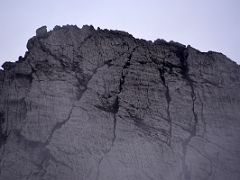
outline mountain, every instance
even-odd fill
[[[153,42],[135,38],[131,35],[122,31],[102,30],[86,25],[81,28],[68,25],[63,27],[57,26],[52,30],[48,32],[45,25],[38,29],[35,36],[30,39],[27,44],[28,51],[16,62],[5,62],[0,73],[0,180],[7,180],[148,180],[240,180],[240,67],[221,53],[211,52],[201,52],[191,47],[173,41],[169,42],[159,39]]]

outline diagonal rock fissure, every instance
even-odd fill
[[[66,70],[66,68],[70,67],[71,65],[71,63],[68,63],[70,62],[74,63],[74,51],[75,53],[74,45],[72,44],[51,44],[46,42],[40,41],[42,40],[37,40],[38,43],[42,51],[51,56],[55,59],[59,61],[63,69]],[[55,46],[61,49],[61,56],[59,56],[51,51],[47,46]],[[70,58],[63,53],[65,47],[71,47],[73,52],[72,55],[73,55],[72,58]],[[82,42],[80,43],[78,48],[82,47],[85,43],[93,37],[93,35],[89,35],[85,38],[84,38]],[[64,58],[68,58],[68,60],[69,62],[65,62],[63,59]]]
[[[46,143],[42,143],[44,142],[30,140],[23,136],[19,130],[14,130],[13,133],[15,136],[19,145],[24,151],[28,152],[34,156],[38,159],[37,161],[27,160],[39,169],[38,170],[35,174],[32,175],[37,175],[43,172],[46,173],[48,164],[49,166],[49,161],[51,161],[56,164],[66,167],[72,170],[72,168],[66,163],[54,157],[54,156],[46,146]]]
[[[82,97],[84,93],[87,89],[88,84],[89,82],[96,73],[98,68],[96,68],[93,72],[91,76],[85,81],[83,83],[79,78],[78,79],[76,75],[76,77],[80,86],[84,88],[79,88],[79,92],[77,93],[79,93],[77,97],[77,100],[73,103],[71,108],[70,109],[70,110],[66,119],[61,122],[57,122],[51,131],[50,134],[47,139],[45,143],[45,145],[48,145],[50,142],[56,130],[60,129],[70,120],[74,107],[75,109],[75,105],[76,101],[79,101]]]
[[[45,160],[39,164],[39,167],[42,167],[40,171],[44,170],[43,163],[47,161],[51,160],[55,163],[62,165],[70,169],[72,169],[69,165],[55,158],[46,147],[48,145],[49,145],[53,137],[55,132],[63,127],[71,118],[71,116],[75,107],[75,103],[80,100],[84,93],[87,89],[88,82],[89,82],[97,71],[98,67],[97,67],[93,72],[91,76],[84,82],[80,82],[78,78],[78,81],[84,88],[81,89],[79,97],[76,100],[72,105],[68,114],[65,120],[61,121],[62,122],[57,122],[53,128],[52,129],[47,139],[44,143],[39,142],[35,142],[37,143],[37,146],[43,147],[49,151],[49,153],[47,153],[47,156],[48,160]],[[33,143],[35,143],[34,141]],[[45,153],[45,150],[44,151]]]
[[[61,122],[57,122],[53,128],[52,129],[49,136],[48,137],[44,144],[46,146],[50,143],[52,138],[54,134],[57,130],[62,128],[70,119],[74,108],[75,107],[74,104],[73,104],[68,114],[66,119]]]

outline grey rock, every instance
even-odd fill
[[[32,51],[31,50],[34,46],[34,44],[36,37],[33,37],[29,39],[26,46],[28,50],[28,51]]]
[[[11,62],[5,62],[2,66],[3,69],[7,71],[15,67],[15,63]]]
[[[182,48],[186,48],[186,46],[178,42],[170,41],[169,44],[173,46],[177,47],[181,49]]]
[[[47,36],[47,26],[43,26],[39,28],[36,30],[36,37],[42,38]]]
[[[23,58],[15,63],[5,63],[4,70],[0,71],[0,180],[121,180],[126,179],[135,180],[240,180],[240,175],[240,77],[240,67],[221,53],[211,52],[203,53],[191,47],[174,42],[168,42],[158,39],[154,43],[136,39],[129,34],[121,31],[96,30],[91,26],[85,26],[81,28],[69,26],[58,26],[48,33],[45,28],[37,31],[37,36],[28,41],[28,51]]]

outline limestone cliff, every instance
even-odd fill
[[[240,67],[221,53],[211,52],[203,53],[189,46],[187,47],[178,43],[159,40],[154,42],[136,39],[131,35],[123,31],[96,30],[91,26],[83,26],[81,29],[75,26],[57,26],[48,33],[45,27],[38,29],[35,36],[28,41],[26,54],[15,63],[7,62],[3,65],[4,70],[0,70],[0,180],[148,180],[240,180]]]

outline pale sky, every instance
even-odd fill
[[[142,38],[148,40],[154,40],[158,38],[164,39],[168,41],[173,40],[193,47],[202,51],[207,51],[211,50],[221,52],[233,60],[240,64],[240,0],[118,0],[37,0],[0,0],[0,65],[6,61],[16,61],[19,56],[23,56],[26,50],[26,44],[28,39],[35,35],[35,30],[39,27],[46,25],[50,31],[56,25],[61,25],[72,24],[81,27],[85,24],[92,25],[96,28],[98,27],[105,29],[123,30],[128,32],[137,38]]]

